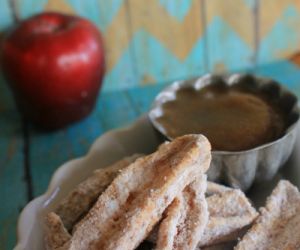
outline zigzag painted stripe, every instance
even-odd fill
[[[106,79],[105,90],[114,90],[119,87],[124,88],[133,86],[139,83],[149,83],[149,78],[154,82],[164,82],[196,76],[206,73],[203,57],[204,51],[204,46],[203,39],[199,38],[190,52],[184,60],[180,60],[175,56],[153,36],[142,29],[141,31],[136,32],[130,44],[114,69],[107,74]],[[136,64],[136,72],[132,69],[126,70],[122,67],[126,67],[128,58],[132,49],[134,50],[134,54],[139,55],[139,56],[135,58]],[[120,77],[120,70],[124,70],[122,73],[126,73],[126,78]],[[145,45],[148,49],[146,50],[142,49]],[[133,75],[129,75],[131,71]]]
[[[251,64],[252,60],[253,53],[253,49],[238,35],[234,29],[225,22],[218,16],[216,16],[207,28],[206,34],[208,38],[209,60],[210,70],[220,72],[231,70],[235,70],[247,67]]]
[[[244,0],[225,0],[227,1],[219,0],[206,0],[207,12],[206,10],[207,26],[213,21],[215,17],[220,17],[223,22],[227,25],[232,27],[236,34],[247,43],[250,47],[254,48],[253,37],[254,32],[253,31],[253,10],[246,4]],[[218,37],[221,39],[223,37]]]
[[[124,5],[124,0],[112,0],[106,1],[90,0],[86,1],[78,0],[67,0],[68,2],[78,14],[87,18],[88,18],[98,25],[103,32],[106,32],[108,27],[109,27],[118,14],[120,10]]]
[[[117,8],[115,6],[113,13],[103,11],[109,9],[111,4],[106,4],[102,1],[98,4],[91,4],[94,0],[88,4],[78,0],[68,0],[72,6],[79,14],[88,18],[97,23],[100,28],[104,31],[104,36],[109,52],[107,67],[109,72],[114,67],[129,44],[135,33],[141,29],[143,29],[155,36],[179,58],[184,59],[195,44],[197,40],[202,34],[202,30],[200,14],[199,1],[191,1],[185,12],[184,18],[180,21],[169,15],[169,10],[166,9],[166,2],[163,7],[156,1],[149,1],[146,6],[143,1],[137,0],[132,0],[129,2],[131,6],[129,11],[127,8],[124,1],[118,1]],[[131,27],[127,25],[129,21],[127,15],[130,10]],[[97,15],[97,11],[104,12],[100,19]],[[142,15],[140,14],[147,11],[148,15]],[[192,28],[192,32],[187,33],[186,31]],[[152,19],[158,17],[155,23]]]
[[[291,54],[300,49],[300,33],[295,31],[300,28],[300,13],[293,5],[289,5],[283,10],[282,17],[279,19],[277,21],[267,35],[261,40],[259,50],[259,61],[270,62],[274,60],[278,60],[279,58],[283,58]]]
[[[263,1],[259,1],[260,13],[259,12],[260,18],[260,27],[261,35],[260,33],[261,38],[264,38],[272,29],[278,20],[280,20],[283,14],[283,12],[288,6],[292,6],[298,10],[299,13],[300,11],[300,1],[296,0],[282,0],[278,1],[270,0],[261,0]]]

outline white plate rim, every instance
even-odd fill
[[[84,161],[91,157],[93,157],[93,153],[97,152],[104,142],[113,138],[118,138],[135,131],[137,127],[141,126],[145,123],[150,124],[146,115],[143,115],[131,124],[122,128],[114,129],[107,132],[103,134],[94,141],[86,154],[81,157],[69,160],[58,167],[53,174],[51,178],[48,186],[46,191],[41,195],[37,197],[28,203],[22,210],[19,216],[17,224],[17,241],[14,250],[22,250],[26,249],[26,245],[31,231],[34,224],[30,219],[33,215],[32,210],[36,211],[37,206],[44,204],[47,200],[51,200],[51,195],[55,194],[57,189],[65,178],[63,177],[66,173],[71,172],[76,168],[76,164],[80,161]]]

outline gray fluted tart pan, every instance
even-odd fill
[[[178,90],[186,87],[190,87],[199,90],[209,85],[220,81],[228,86],[232,86],[236,84],[243,85],[248,88],[252,88],[258,91],[261,91],[277,101],[286,115],[287,125],[283,135],[279,138],[270,142],[247,150],[237,151],[224,151],[212,150],[212,162],[208,172],[208,179],[214,181],[221,182],[236,188],[239,188],[245,191],[250,188],[255,181],[265,181],[270,179],[277,173],[279,169],[288,159],[292,152],[295,142],[300,113],[297,97],[274,80],[247,74],[219,75],[208,74],[202,77],[189,80],[177,81],[168,86],[157,95],[148,114],[150,120],[152,124],[164,139],[173,140],[167,134],[166,130],[157,119],[165,114],[161,106],[166,102],[176,100],[176,94]]]

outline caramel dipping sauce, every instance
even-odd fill
[[[285,117],[284,113],[276,102],[276,100],[272,100],[266,95],[242,86],[236,85],[230,86],[215,83],[196,90],[191,87],[180,88],[176,93],[176,99],[162,104],[162,116],[157,118],[157,122],[161,124],[164,128],[168,137],[173,138],[186,134],[195,133],[199,133],[203,134],[208,138],[212,145],[212,150],[223,151],[238,151],[247,150],[275,140],[283,136],[286,126]]]

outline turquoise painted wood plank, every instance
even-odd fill
[[[32,130],[31,131],[30,159],[33,184],[33,190],[34,196],[42,194],[46,189],[50,179],[56,168],[66,161],[82,155],[87,151],[91,143],[102,130],[101,121],[95,122],[97,119],[93,113],[90,117],[78,124],[73,125],[70,129],[66,129],[50,133],[43,133]],[[95,121],[92,121],[94,117]]]
[[[23,164],[24,160],[23,149],[23,142],[21,125],[21,121],[14,105],[12,97],[0,75],[0,154],[0,196],[1,200],[0,211],[0,250],[12,249],[16,241],[16,225],[19,212],[27,202],[27,186],[24,177],[24,171]]]
[[[300,37],[299,29],[300,23],[300,8],[299,1],[295,0],[284,0],[280,1],[275,5],[273,0],[265,0],[259,2],[260,36],[258,56],[259,62],[260,64],[264,64],[288,58],[295,53],[299,51]],[[272,15],[270,15],[270,9],[272,9]]]
[[[134,88],[127,90],[128,95],[132,103],[139,115],[143,114],[149,111],[150,108],[152,103],[156,96],[166,85],[167,84],[156,84],[158,85],[145,86],[137,88]]]
[[[104,131],[101,121],[95,111],[89,117],[84,120],[65,129],[49,133],[43,132],[39,132],[33,129],[31,129],[30,161],[33,184],[33,190],[34,196],[42,194],[47,188],[50,179],[55,170],[63,163],[71,159],[84,155],[88,150],[94,139]]]
[[[97,107],[97,111],[101,118],[105,131],[109,130],[113,128],[117,128],[128,125],[132,122],[138,117],[138,113],[128,97],[125,91],[114,91],[116,92],[105,93],[100,99],[99,105]]]
[[[33,130],[31,132],[31,141],[30,158],[33,183],[33,190],[35,196],[42,194],[47,188],[50,179],[55,170],[63,163],[71,159],[85,155],[96,138],[105,132],[113,128],[121,127],[132,122],[138,115],[132,107],[132,105],[125,92],[117,91],[119,92],[105,93],[100,96],[95,110],[88,118],[66,129],[50,133],[39,133]]]
[[[137,72],[137,81],[135,84],[144,84],[171,81],[180,78],[185,78],[200,74],[205,71],[205,59],[204,61],[205,49],[204,42],[202,38],[203,33],[202,26],[202,14],[200,1],[195,0],[189,1],[185,1],[184,7],[175,1],[148,1],[146,5],[144,1],[132,0],[128,1],[129,6],[130,26],[132,37],[130,44],[129,49],[133,51],[135,65]]]
[[[240,69],[253,65],[254,61],[255,36],[254,17],[254,5],[249,5],[246,1],[236,0],[229,0],[225,1],[215,0],[204,0],[205,2],[206,24],[205,35],[207,39],[209,70],[215,72],[223,72]]]

